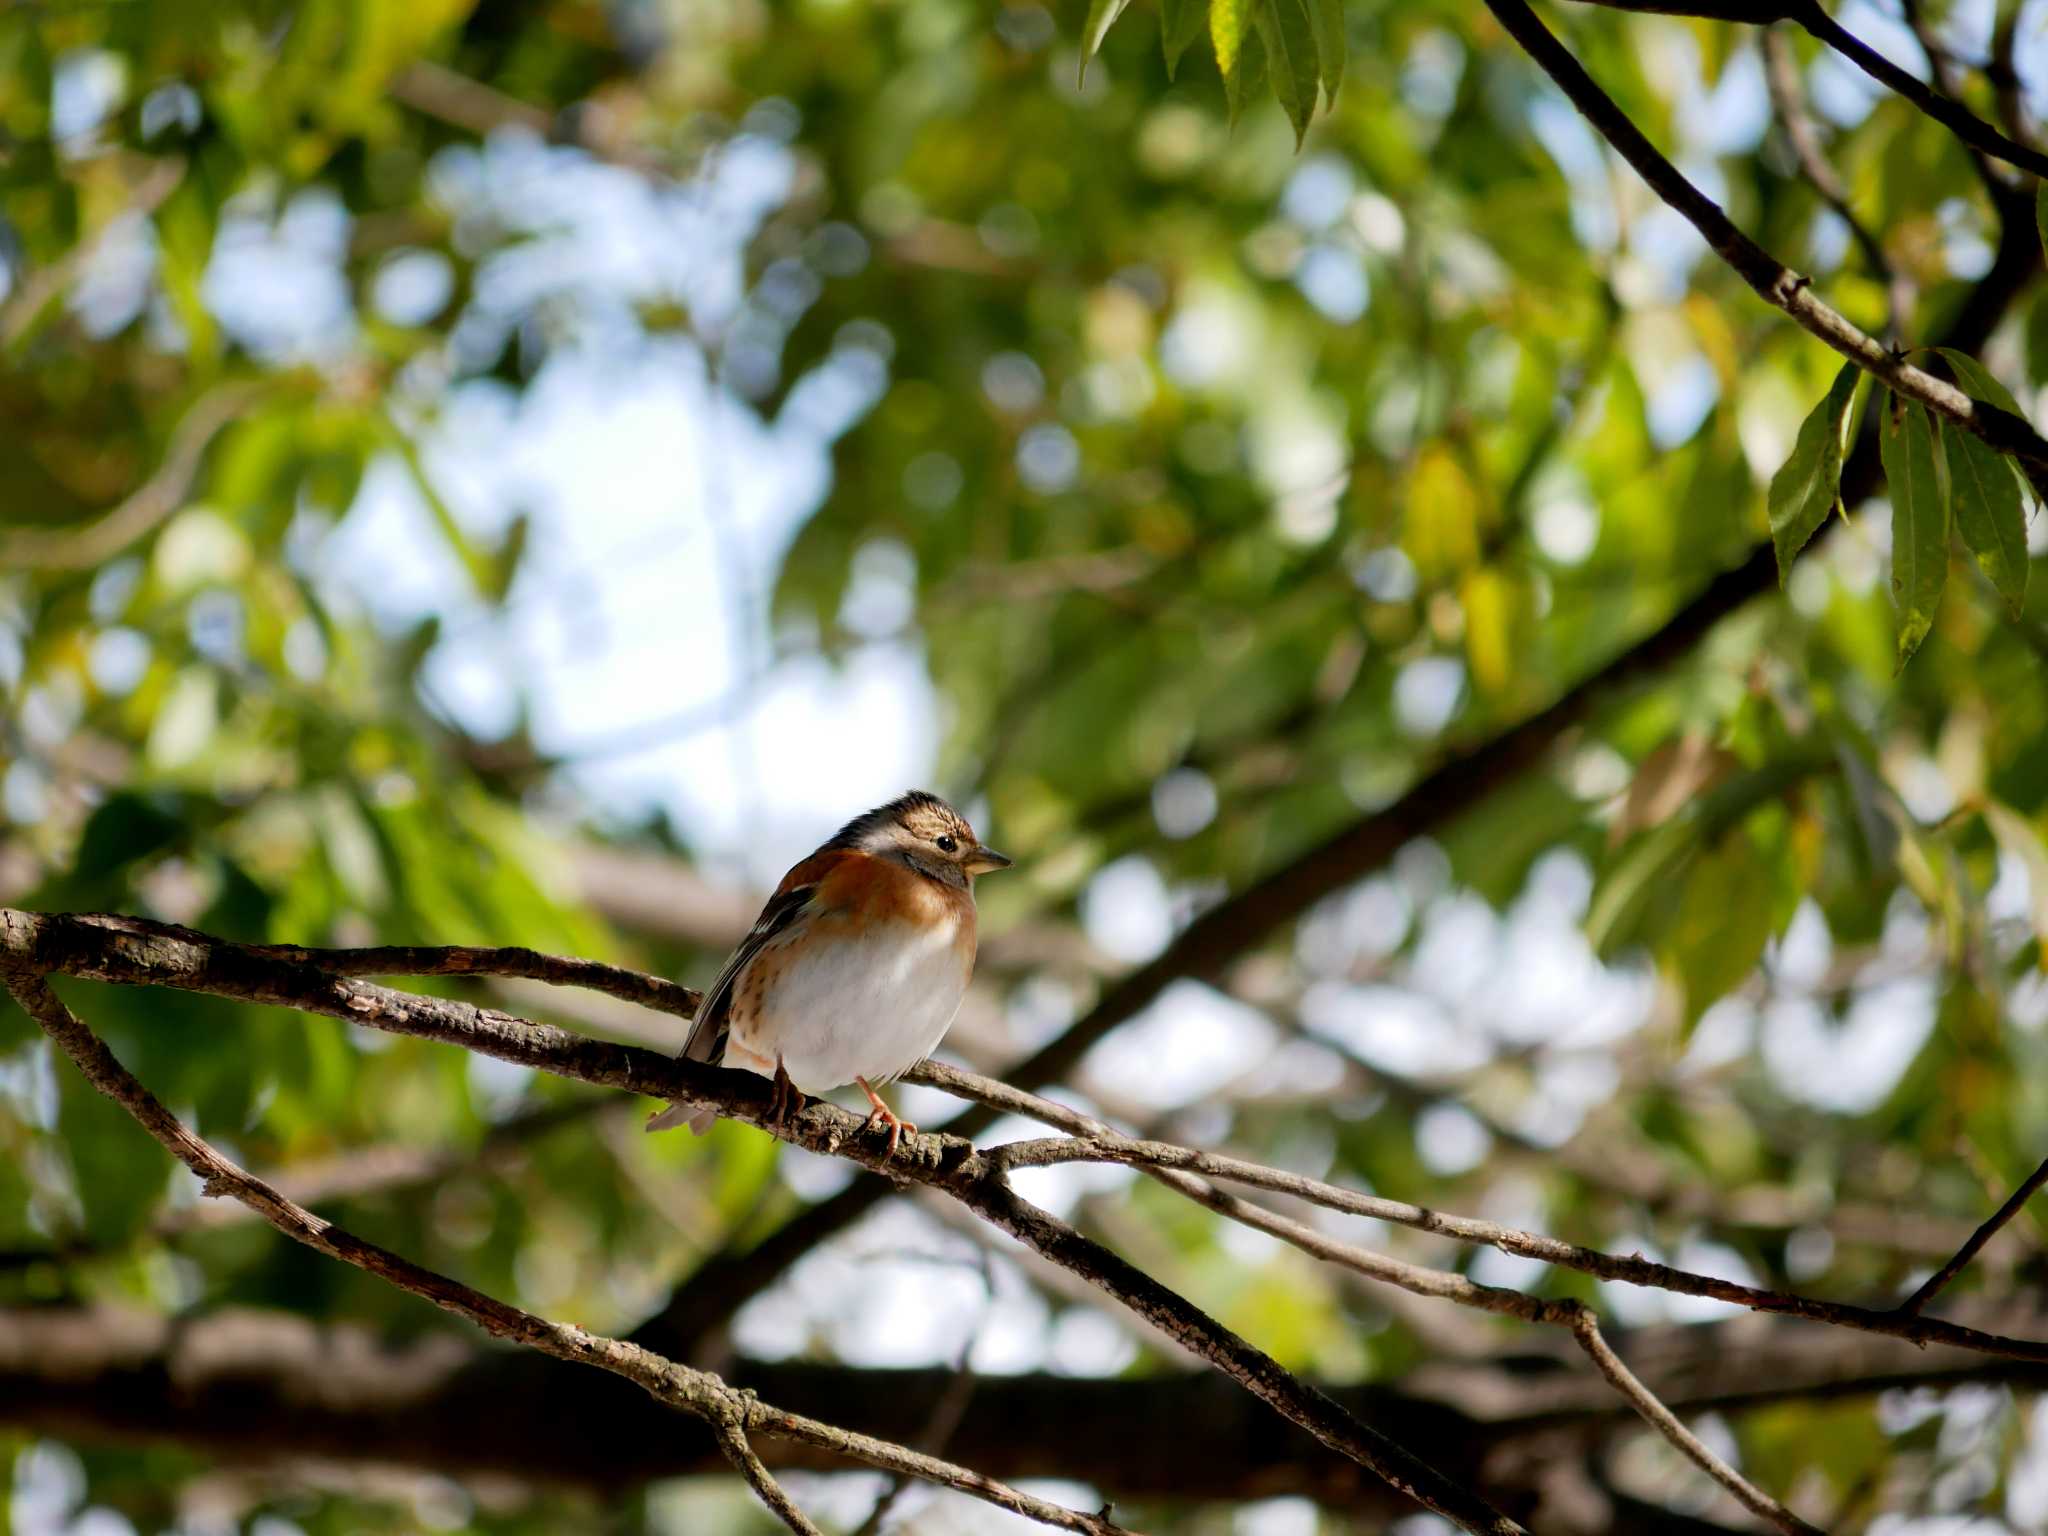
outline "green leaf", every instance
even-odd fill
[[[1246,13],[1247,29],[1242,32],[1231,70],[1224,75],[1228,120],[1233,128],[1248,104],[1255,101],[1267,68],[1266,51],[1253,17]],[[1214,17],[1222,1],[1212,7],[1212,34],[1214,29]]]
[[[1989,403],[2013,415],[2026,419],[2013,395],[1979,362],[1968,354],[1952,348],[1938,347],[1932,349],[1947,362],[1956,377],[1959,387],[1975,399]]]
[[[1081,81],[1085,82],[1087,63],[1099,50],[1108,30],[1127,6],[1129,0],[1092,0],[1084,26],[1078,73]]]
[[[1212,0],[1208,13],[1209,31],[1217,65],[1225,81],[1227,93],[1237,73],[1249,27],[1248,6],[1253,0]],[[1233,99],[1231,110],[1234,122],[1237,107]]]
[[[1725,837],[1695,860],[1686,875],[1676,914],[1664,938],[1666,948],[1684,986],[1687,1031],[1708,1006],[1743,981],[1761,957],[1772,930],[1774,882],[1771,864],[1748,834],[1738,831]]]
[[[1903,668],[1929,632],[1948,573],[1949,508],[1943,485],[1944,465],[1928,412],[1921,405],[1893,396],[1883,422],[1880,447],[1893,505],[1892,585],[1897,613],[1898,667]]]
[[[2024,512],[2019,483],[2005,458],[1974,435],[1944,420],[1940,429],[1954,488],[1954,516],[1962,537],[2016,619],[2024,611],[2029,562]]]
[[[1770,482],[1768,510],[1781,584],[1788,578],[1793,560],[1838,503],[1846,426],[1862,370],[1852,363],[1843,366],[1825,395],[1802,423],[1790,456]]]
[[[1273,89],[1295,131],[1297,151],[1301,146],[1316,106],[1320,69],[1314,26],[1309,15],[1307,0],[1254,0],[1256,25],[1266,50]]]
[[[2037,186],[2036,207],[2037,230],[2040,234],[2044,249],[2048,249],[2048,181],[2043,181]]]
[[[1311,19],[1314,25],[1317,48],[1321,66],[1321,77],[1327,106],[1334,107],[1337,93],[1343,78],[1347,52],[1347,31],[1343,0],[1309,0]]]
[[[1161,0],[1161,40],[1169,81],[1176,77],[1179,60],[1189,46],[1208,29],[1209,13],[1207,0]]]

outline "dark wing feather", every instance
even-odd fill
[[[767,944],[790,927],[811,902],[825,876],[851,854],[821,851],[791,868],[752,926],[705,993],[682,1056],[686,1059],[721,1064],[729,1027],[732,992],[741,971]]]

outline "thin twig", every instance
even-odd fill
[[[1695,17],[1764,27],[1775,21],[1792,21],[1953,133],[1966,145],[2039,176],[2048,176],[2048,156],[2006,137],[1956,101],[1947,98],[1846,31],[1814,0],[1585,0],[1604,9]]]
[[[143,1128],[201,1179],[204,1194],[243,1201],[283,1234],[340,1261],[356,1266],[472,1322],[486,1331],[560,1359],[596,1366],[633,1381],[658,1399],[712,1425],[779,1435],[826,1449],[873,1466],[942,1484],[1048,1525],[1093,1536],[1130,1536],[1108,1520],[1051,1503],[934,1457],[775,1409],[707,1372],[681,1365],[637,1346],[544,1319],[414,1263],[318,1217],[234,1163],[172,1115],[17,954],[0,958],[8,990],[98,1091],[122,1105]]]
[[[1871,272],[1885,288],[1888,315],[1887,340],[1898,346],[1912,314],[1913,286],[1889,261],[1878,238],[1850,206],[1847,189],[1827,158],[1806,104],[1798,63],[1786,34],[1774,26],[1761,33],[1769,92],[1801,172],[1823,201],[1843,220]]]
[[[1991,1239],[2022,1210],[2030,1198],[2048,1182],[2048,1159],[2044,1162],[2020,1185],[1999,1209],[1978,1228],[1940,1269],[1920,1286],[1898,1309],[1902,1314],[1916,1315],[1965,1268]]]
[[[1693,224],[1712,250],[1762,298],[1791,317],[1801,327],[1905,397],[1912,398],[2001,451],[2048,470],[2048,443],[2021,417],[1973,401],[1962,391],[1913,365],[1856,326],[1815,294],[1808,279],[1785,265],[1735,225],[1723,210],[1689,181],[1652,143],[1522,0],[1485,0],[1489,10],[1598,132],[1626,160],[1661,199]]]
[[[1955,100],[1928,85],[1846,30],[1815,0],[1793,0],[1787,15],[1805,30],[1954,134],[1969,149],[2005,162],[2039,177],[2048,177],[2048,156],[2010,139]]]
[[[178,422],[159,466],[140,486],[98,519],[81,527],[27,528],[15,530],[0,541],[0,568],[85,569],[101,565],[177,511],[189,490],[209,445],[217,434],[258,398],[266,387],[249,381],[219,385],[200,397]]]
[[[744,1429],[732,1421],[719,1421],[714,1424],[714,1433],[722,1451],[765,1506],[798,1536],[823,1536],[823,1532],[809,1519],[773,1476],[753,1450]]]
[[[1705,1444],[1631,1371],[1604,1339],[1596,1314],[1576,1301],[1570,1325],[1574,1337],[1600,1373],[1649,1424],[1746,1507],[1789,1536],[1821,1536],[1820,1531],[1755,1486]]]
[[[1761,1312],[1798,1317],[1923,1344],[1940,1343],[2015,1359],[2048,1362],[2048,1343],[2001,1336],[1947,1322],[1767,1290],[1670,1266],[1635,1255],[1615,1255],[1500,1224],[1373,1196],[1247,1161],[1172,1145],[1128,1139],[1063,1105],[943,1063],[927,1061],[903,1077],[972,1099],[999,1111],[1024,1115],[1075,1131],[1074,1136],[1001,1144],[982,1155],[1010,1169],[1105,1161],[1135,1168],[1189,1172],[1287,1195],[1340,1212],[1377,1219],[1619,1282],[1723,1301]]]
[[[1509,1288],[1482,1284],[1461,1275],[1411,1264],[1350,1244],[1227,1193],[1191,1174],[1148,1166],[1142,1171],[1200,1204],[1242,1224],[1280,1238],[1310,1254],[1410,1292],[1525,1321],[1568,1329],[1602,1374],[1649,1423],[1746,1506],[1791,1536],[1819,1536],[1814,1528],[1743,1477],[1702,1442],[1618,1358],[1602,1337],[1596,1313],[1575,1299],[1547,1299]],[[1117,1137],[1107,1125],[1071,1108],[941,1064],[928,1062],[905,1076],[933,1087],[1002,1099],[1006,1109],[1050,1122],[1083,1138]]]
[[[663,978],[603,962],[547,954],[523,947],[459,946],[385,946],[349,949],[325,949],[265,944],[251,947],[261,953],[342,976],[446,976],[465,975],[518,978],[594,991],[685,1019],[693,1018],[702,996],[698,991]]]
[[[11,348],[28,330],[46,306],[66,290],[102,248],[110,232],[127,219],[147,220],[163,203],[181,182],[187,165],[183,158],[174,156],[151,161],[117,213],[89,237],[72,246],[61,258],[26,274],[4,304],[0,304],[0,349]]]

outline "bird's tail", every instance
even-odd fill
[[[708,1132],[717,1117],[716,1110],[708,1108],[693,1109],[686,1104],[673,1104],[649,1118],[644,1128],[649,1133],[670,1129],[680,1124],[687,1124],[692,1133],[700,1136]]]

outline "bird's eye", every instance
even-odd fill
[[[949,834],[939,836],[936,840],[936,846],[949,854],[957,851],[958,845],[956,839]]]

